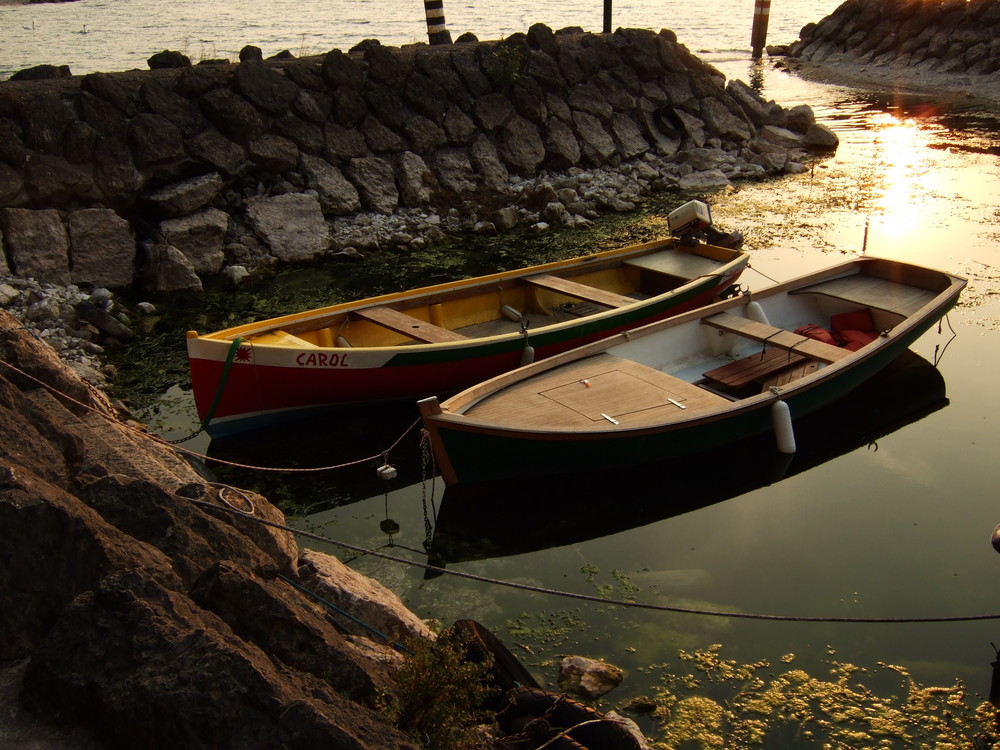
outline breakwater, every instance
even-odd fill
[[[238,63],[191,64],[182,54],[164,52],[150,59],[151,70],[69,77],[35,80],[31,70],[0,84],[0,270],[50,283],[119,288],[139,282],[154,293],[200,289],[202,277],[224,273],[236,283],[247,274],[280,263],[310,261],[329,254],[416,248],[451,231],[503,231],[522,224],[580,226],[606,211],[628,211],[642,195],[656,190],[707,191],[737,180],[804,170],[809,149],[834,150],[837,138],[804,107],[787,108],[761,99],[748,85],[726,79],[691,53],[668,31],[621,30],[607,36],[538,26],[502,41],[390,48],[373,41],[313,58],[262,59],[258,49],[245,48]]]
[[[873,70],[891,69],[896,83],[912,84],[918,88],[932,80],[936,90],[966,89],[978,93],[995,89],[994,74],[1000,67],[1000,4],[993,0],[965,0],[928,3],[917,0],[847,0],[831,15],[802,29],[799,40],[784,50],[788,57],[834,68],[840,65],[864,65]],[[940,75],[952,77],[952,85],[940,83]]]

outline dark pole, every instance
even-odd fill
[[[760,59],[766,42],[771,0],[755,0],[755,4],[751,38],[752,52],[753,59]]]
[[[612,17],[612,0],[604,0],[603,32],[607,34],[611,33]]]
[[[429,41],[430,45],[439,44],[450,44],[452,41],[450,34],[447,29],[443,9],[443,0],[424,0],[425,12]]]

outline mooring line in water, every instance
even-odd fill
[[[51,385],[0,358],[0,365],[4,365],[12,371],[36,383],[61,399],[87,410],[106,420],[126,429],[136,435],[147,439],[171,450],[204,460],[239,468],[258,471],[297,473],[328,471],[340,469],[362,464],[379,459],[385,460],[390,452],[396,448],[420,423],[419,417],[386,449],[374,455],[335,465],[316,467],[271,467],[239,463],[203,454],[181,446],[162,437],[133,426],[91,405],[80,401],[68,395]]]
[[[190,502],[209,508],[238,514],[252,521],[300,536],[339,547],[360,554],[419,568],[439,574],[535,593],[628,608],[716,617],[772,621],[824,623],[889,624],[946,623],[992,620],[1000,619],[1000,614],[907,618],[869,618],[780,615],[712,610],[643,603],[625,600],[617,600],[506,581],[454,570],[406,559],[321,536],[312,532],[297,529],[255,516],[250,516],[226,506],[189,497]]]

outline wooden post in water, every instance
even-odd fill
[[[607,34],[611,33],[612,17],[612,4],[613,0],[604,0],[603,30],[603,33]]]
[[[443,8],[443,0],[424,0],[425,12],[429,41],[430,45],[441,44],[450,44],[452,40],[446,25]]]
[[[762,51],[766,43],[767,32],[770,10],[771,0],[755,0],[754,14],[752,27],[751,42],[753,59],[760,59],[762,56]]]

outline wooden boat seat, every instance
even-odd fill
[[[599,304],[611,308],[617,308],[635,304],[637,300],[619,294],[583,284],[567,279],[557,277],[547,274],[539,274],[523,279],[528,284]]]
[[[382,306],[375,306],[352,311],[351,315],[374,323],[424,343],[442,343],[455,342],[467,340],[466,336],[451,330],[443,328],[390,308]]]
[[[694,279],[699,277],[717,274],[722,264],[718,261],[690,252],[684,252],[673,249],[650,255],[624,261],[622,265],[648,270],[655,273],[666,274],[685,279]]]
[[[719,313],[701,320],[703,323],[724,331],[762,342],[770,346],[786,349],[826,363],[833,363],[851,355],[850,351],[782,329],[727,313]]]
[[[855,274],[821,282],[788,292],[792,294],[815,293],[837,298],[866,307],[879,309],[909,317],[936,297],[936,292],[891,281],[886,279],[860,274]]]
[[[797,369],[801,365],[813,364],[815,369],[816,363],[804,356],[788,350],[779,348],[769,348],[703,373],[703,377],[730,388],[738,389],[755,382],[764,383],[793,368]]]

